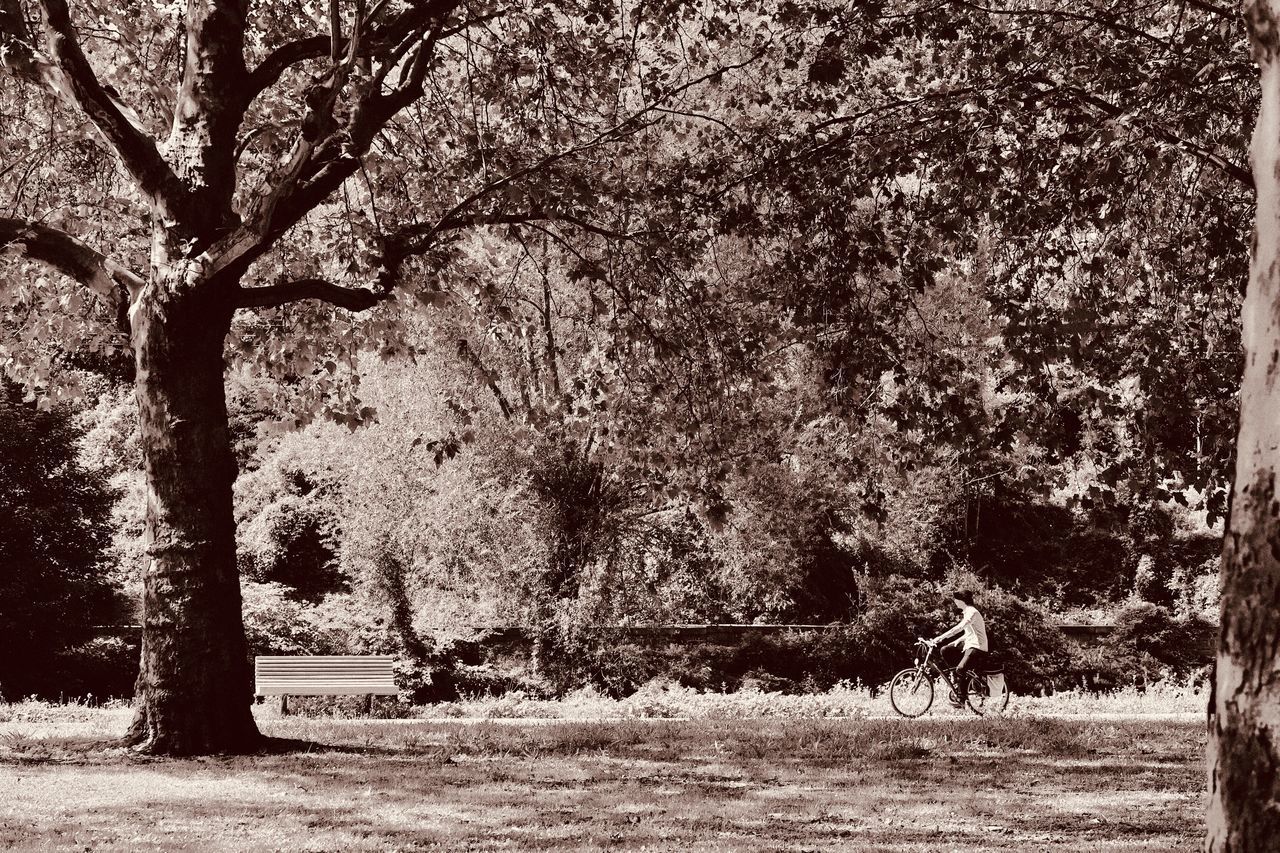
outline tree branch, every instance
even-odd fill
[[[1181,137],[1160,125],[1144,121],[1139,118],[1135,123],[1148,131],[1154,136],[1179,148],[1244,186],[1253,188],[1253,176],[1251,171],[1233,162],[1215,151],[1205,148],[1199,144]],[[1113,118],[1118,118],[1127,114],[1126,110],[1077,86],[1063,84],[1055,89],[1072,95],[1082,102]],[[1042,80],[1045,84],[1054,85],[1048,80]]]
[[[589,222],[573,214],[544,210],[533,210],[519,213],[477,213],[469,215],[456,215],[428,228],[411,229],[437,232],[489,225],[516,225],[539,221],[566,222],[584,231],[617,240],[630,240],[646,232],[622,232]],[[399,234],[408,236],[410,229],[403,229]]]
[[[391,240],[392,251],[387,254],[393,265],[411,254],[418,254],[429,248],[432,238],[449,223],[463,223],[453,227],[464,227],[468,224],[485,224],[478,221],[469,222],[464,212],[491,194],[555,163],[593,150],[657,123],[660,119],[648,119],[649,114],[660,113],[664,105],[679,95],[728,72],[748,67],[764,55],[763,48],[741,62],[724,65],[675,87],[610,127],[601,130],[592,138],[582,143],[546,155],[529,165],[489,182],[457,203],[434,225],[427,227],[416,226],[412,230],[415,243],[396,246],[396,237]],[[571,219],[570,215],[557,215],[561,220],[572,221],[580,227],[602,233],[597,226],[591,226],[584,221]],[[540,214],[519,221],[531,222],[549,218]]]
[[[250,102],[278,81],[290,68],[303,62],[350,53],[350,41],[342,38],[335,47],[328,35],[314,35],[283,44],[271,51],[247,76],[246,99]],[[362,36],[354,58],[365,59],[388,55],[414,31],[428,25],[432,19],[433,11],[428,4],[421,4],[393,18],[381,26],[373,26],[386,4],[385,0],[374,4],[366,15],[363,26],[366,31]],[[466,21],[439,33],[439,38],[446,38],[467,28],[502,16],[506,12],[496,12]]]
[[[143,192],[167,215],[181,218],[178,214],[184,210],[187,193],[159,152],[156,142],[127,116],[116,99],[105,91],[78,43],[65,0],[40,0],[47,42],[62,78],[59,94],[68,99],[102,132],[127,170]]]
[[[306,60],[317,59],[329,55],[331,48],[331,39],[327,36],[317,35],[284,44],[269,53],[266,58],[249,73],[246,83],[246,100],[250,102],[268,88],[276,83],[288,69]]]
[[[357,172],[375,136],[400,111],[419,98],[422,90],[402,87],[386,95],[374,87],[351,107],[347,121],[336,122],[332,113],[340,76],[347,74],[354,57],[349,56],[314,88],[316,108],[310,108],[287,165],[272,179],[272,184],[247,213],[244,224],[211,248],[215,274],[229,270],[241,273],[258,257],[265,253],[276,240]],[[425,19],[427,28],[447,17],[458,4],[458,0],[420,0],[395,20],[411,16],[412,20]],[[420,50],[430,51],[435,39],[428,38]]]
[[[33,39],[28,29],[20,0],[0,0],[0,56],[11,73],[18,78],[55,92],[63,86],[56,66],[46,57],[33,47]]]
[[[513,409],[508,399],[498,384],[494,375],[485,365],[478,354],[471,348],[467,339],[463,338],[458,341],[458,354],[465,360],[479,373],[494,396],[506,420],[511,420],[513,415]]]
[[[1226,8],[1212,3],[1205,0],[1186,0],[1187,5],[1216,16],[1239,23],[1244,19],[1237,8]]]
[[[97,251],[82,241],[59,229],[31,220],[8,218],[0,218],[0,249],[12,246],[21,246],[24,256],[43,263],[55,270],[86,286],[105,300],[112,308],[118,308],[122,300],[121,287],[131,297],[145,285],[144,279],[121,264]]]
[[[1063,20],[1074,20],[1095,25],[1126,35],[1152,42],[1168,50],[1174,49],[1169,40],[1122,23],[1114,18],[1108,19],[1082,13],[1074,10],[1074,4],[1068,4],[1068,9],[1042,8],[1033,8],[1023,9],[991,7],[967,0],[958,0],[957,5],[988,14],[995,15],[1026,17],[1040,17]]]
[[[185,24],[185,44],[182,73],[167,148],[175,170],[189,197],[179,220],[190,227],[193,235],[208,239],[236,220],[231,206],[236,187],[235,144],[243,113],[240,107],[245,77],[244,46],[249,0],[188,0]]]
[[[391,293],[380,293],[364,288],[350,288],[337,285],[322,279],[308,278],[268,286],[239,289],[235,303],[236,308],[252,308],[275,307],[298,301],[313,299],[328,303],[354,312],[365,311],[391,298]]]

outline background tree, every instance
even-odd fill
[[[0,665],[0,691],[10,701],[56,688],[58,653],[86,639],[91,625],[109,618],[115,602],[106,578],[104,555],[110,536],[109,521],[114,495],[103,478],[79,464],[76,446],[81,434],[66,406],[37,408],[36,400],[25,401],[22,389],[10,382],[0,383],[0,510],[6,519],[4,536],[0,538],[0,641],[7,651]]]

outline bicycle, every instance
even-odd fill
[[[934,701],[934,681],[940,679],[948,686],[950,702],[959,706],[955,669],[941,666],[935,656],[938,646],[924,639],[918,639],[916,644],[917,652],[914,665],[897,673],[889,684],[889,696],[892,707],[900,715],[909,718],[919,717],[929,710]],[[970,671],[966,673],[967,689],[966,704],[975,714],[1000,713],[1006,708],[1009,700],[1009,691],[1002,674]]]

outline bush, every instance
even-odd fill
[[[81,433],[68,409],[58,406],[45,410],[23,400],[22,389],[0,378],[0,516],[4,524],[0,537],[0,691],[10,698],[35,694],[56,696],[62,688],[58,674],[61,652],[89,639],[90,628],[109,611],[114,600],[105,577],[103,553],[110,539],[110,515],[114,494],[103,476],[80,465],[76,450]]]
[[[750,685],[767,692],[790,694],[824,692],[843,682],[864,684],[876,691],[914,659],[916,637],[936,636],[959,619],[948,593],[958,585],[976,590],[978,608],[984,613],[995,658],[1004,666],[1014,690],[1025,693],[1079,685],[1083,673],[1120,671],[1100,651],[1081,652],[1062,634],[1049,610],[999,589],[985,589],[973,574],[953,573],[946,585],[898,576],[867,579],[863,609],[856,621],[812,630],[749,634],[740,642],[686,645],[639,640],[612,629],[545,629],[535,641],[535,665],[549,695],[562,695],[587,685],[610,697],[624,697],[656,678],[696,691],[733,692]],[[948,663],[954,664],[959,655],[951,649]]]
[[[319,655],[356,653],[358,642],[355,636],[357,629],[352,621],[351,596],[339,595],[331,596],[320,606],[313,606],[296,599],[291,588],[279,583],[261,583],[244,582],[242,586],[244,622],[251,655]]]
[[[868,590],[866,607],[859,620],[844,631],[830,633],[812,647],[809,658],[814,686],[824,690],[842,680],[856,680],[869,685],[885,685],[897,671],[914,661],[916,638],[935,636],[956,622],[959,616],[948,595],[956,586],[975,590],[977,608],[983,613],[993,658],[1003,666],[1014,689],[1022,693],[1051,687],[1072,676],[1074,663],[1071,645],[1048,611],[1000,589],[984,589],[980,581],[970,574],[953,573],[944,586],[898,577],[884,578]],[[959,660],[955,650],[946,651],[948,665]]]
[[[102,636],[65,650],[58,655],[54,668],[59,693],[68,698],[99,701],[113,698],[132,697],[140,661],[140,643],[135,636]]]
[[[1119,611],[1115,617],[1116,628],[1103,645],[1121,680],[1146,682],[1167,675],[1184,678],[1210,663],[1216,630],[1213,624],[1199,617],[1177,618],[1168,609],[1146,601],[1133,601]]]
[[[553,629],[545,631],[535,639],[534,655],[539,675],[545,679],[551,694],[561,695],[582,687],[590,686],[613,698],[620,698],[635,692],[640,686],[665,674],[665,660],[650,647],[632,642],[619,642],[616,632],[585,629],[562,631]]]
[[[664,679],[694,690],[732,692],[751,685],[763,691],[789,694],[823,692],[844,681],[877,686],[886,684],[897,671],[913,662],[915,637],[936,635],[956,621],[958,615],[942,586],[896,576],[869,581],[863,612],[856,622],[814,630],[750,636],[740,643],[664,647],[622,638],[611,630],[577,631],[567,636],[550,630],[536,642],[538,666],[556,696],[589,685],[612,697],[627,696],[653,679]],[[995,654],[1020,692],[1049,687],[1070,679],[1075,670],[1071,646],[1046,611],[997,589],[978,593]],[[967,586],[976,587],[975,578],[960,578]]]
[[[1004,664],[1006,673],[1015,691],[1026,693],[1051,688],[1071,679],[1077,663],[1073,647],[1047,610],[999,590],[990,590],[982,594],[983,613],[987,616],[990,637],[994,645],[997,660]]]

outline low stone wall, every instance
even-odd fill
[[[615,632],[620,641],[656,647],[714,645],[734,646],[756,639],[773,637],[793,633],[822,633],[847,629],[849,625],[841,623],[826,624],[692,624],[629,626],[608,626],[597,630],[607,634]],[[478,644],[485,654],[503,657],[529,655],[533,639],[521,628],[509,627],[487,634]],[[1083,645],[1098,645],[1116,629],[1114,625],[1063,624],[1059,627],[1068,638]]]

